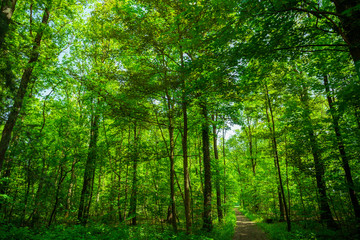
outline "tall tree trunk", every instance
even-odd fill
[[[124,216],[123,218],[125,221],[126,217],[127,206],[128,192],[128,186],[129,170],[129,165],[130,164],[126,163],[126,167],[125,182],[125,187],[124,191],[125,189],[124,204],[124,213],[123,211]]]
[[[271,120],[271,127],[270,127],[272,135],[273,150],[274,156],[275,161],[277,169],[279,184],[280,191],[283,205],[284,206],[287,223],[287,229],[290,233],[291,229],[291,222],[290,217],[288,212],[288,208],[284,192],[283,184],[281,175],[281,171],[279,161],[278,151],[277,146],[276,135],[275,124],[272,107],[269,94],[268,91],[267,85],[265,84],[266,91],[267,109],[265,110],[269,109],[270,113],[270,122],[269,119],[269,115],[267,112],[268,117],[269,125]]]
[[[324,76],[324,82],[326,93],[327,98],[333,123],[333,127],[336,135],[337,140],[337,144],[341,159],[342,159],[342,165],[345,172],[345,176],[351,201],[356,219],[358,224],[360,224],[360,206],[356,195],[355,188],[349,164],[348,156],[346,154],[345,148],[340,130],[339,123],[339,117],[336,112],[336,110],[333,105],[333,101],[330,94],[330,89],[327,76]]]
[[[247,116],[248,124],[248,130],[246,131],[246,128],[244,128],[247,134],[248,135],[249,151],[251,163],[253,176],[255,181],[256,181],[256,158],[254,157],[253,144],[253,139],[252,128],[250,118],[251,117]],[[257,200],[257,195],[256,182],[254,185],[254,192],[255,208],[256,213],[259,209],[259,204]]]
[[[93,190],[93,186],[95,174],[97,154],[97,143],[99,123],[99,115],[95,112],[92,117],[90,136],[90,140],[87,160],[86,162],[83,181],[83,185],[81,194],[79,207],[78,214],[78,220],[82,225],[86,225],[89,216],[89,212],[92,198]]]
[[[138,190],[137,181],[137,170],[138,156],[139,158],[138,152],[139,148],[138,150],[139,135],[137,132],[137,127],[135,122],[134,125],[134,143],[132,156],[133,164],[133,173],[132,186],[130,199],[130,203],[128,217],[131,218],[131,225],[135,226],[137,223],[137,188]]]
[[[278,184],[278,189],[277,187],[278,193],[278,197],[279,205],[280,215],[279,222],[284,222],[285,220],[285,215],[284,208],[283,199],[280,186]],[[275,166],[277,169],[277,165],[275,162]]]
[[[334,220],[332,216],[330,208],[328,202],[326,190],[326,185],[324,179],[323,180],[324,174],[324,167],[321,158],[320,150],[317,143],[310,117],[309,100],[308,94],[305,89],[304,94],[299,98],[303,102],[306,113],[305,120],[308,130],[308,134],[310,142],[312,155],[313,155],[317,187],[319,195],[320,218],[330,229],[337,229],[337,225]]]
[[[204,175],[204,201],[203,224],[203,229],[207,231],[211,231],[213,226],[212,227],[211,206],[211,195],[212,191],[211,174],[211,167],[210,150],[209,127],[209,125],[208,114],[207,109],[205,104],[200,106],[201,108],[201,113],[203,118],[202,127],[202,131],[203,153]]]
[[[226,162],[225,145],[225,117],[224,119],[223,136],[222,148],[223,152],[223,156],[224,172],[224,187],[223,185],[224,189],[224,206],[226,203]]]
[[[214,115],[212,116],[213,124],[213,144],[215,160],[216,174],[215,184],[216,192],[217,208],[218,218],[219,222],[222,222],[223,216],[222,208],[221,203],[221,199],[220,180],[219,159],[217,143],[217,137],[216,120]]]
[[[182,103],[183,125],[182,144],[183,156],[183,160],[184,182],[184,190],[185,194],[184,203],[185,209],[186,229],[186,233],[191,234],[191,208],[190,189],[189,181],[188,158],[188,127],[187,106],[188,102],[186,94],[186,83],[184,75],[184,66],[185,68],[184,62],[183,49],[180,43],[179,47],[181,67],[181,74],[180,74],[182,85]],[[179,41],[182,38],[180,32],[180,25],[178,25]]]
[[[48,223],[48,228],[55,219],[56,212],[60,199],[59,195],[60,193],[61,186],[63,182],[64,181],[67,174],[67,172],[64,172],[64,166],[60,165],[62,166],[59,166],[60,170],[60,174],[59,178],[57,182],[56,192],[55,195],[55,199],[52,211],[50,215],[50,217]]]
[[[174,179],[175,172],[174,168],[175,156],[175,147],[174,134],[173,113],[173,106],[169,95],[168,93],[166,94],[168,106],[168,118],[169,122],[168,123],[169,138],[170,142],[169,150],[170,170],[170,194],[171,212],[172,216],[171,221],[173,228],[175,232],[177,231],[176,212],[175,198]]]
[[[34,44],[30,54],[30,58],[27,65],[28,67],[25,69],[21,79],[20,85],[14,100],[14,103],[10,111],[10,113],[4,127],[2,132],[2,136],[0,142],[0,174],[1,174],[3,162],[4,162],[6,152],[8,148],[11,138],[12,131],[16,123],[17,118],[21,110],[23,102],[27,89],[29,83],[31,79],[32,74],[35,64],[39,58],[39,49],[41,41],[43,34],[43,26],[38,29],[40,29],[35,38]],[[49,19],[49,9],[45,8],[42,19],[42,24],[47,26]]]
[[[197,136],[194,144],[195,146],[195,151],[199,152],[198,153],[198,161],[199,169],[200,185],[201,193],[205,192],[204,191],[203,182],[203,171],[202,167],[201,154],[202,150],[201,149],[202,143],[199,135],[197,131],[196,133],[196,137]],[[198,145],[197,143],[198,141]]]

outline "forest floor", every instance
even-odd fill
[[[268,239],[266,235],[262,230],[261,228],[257,226],[255,222],[252,221],[247,218],[236,208],[235,210],[236,214],[236,225],[233,240],[266,240]]]

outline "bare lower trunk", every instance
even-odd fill
[[[189,181],[188,158],[188,127],[187,110],[187,106],[188,102],[186,98],[187,97],[185,94],[186,83],[183,72],[181,74],[181,79],[183,87],[182,92],[182,103],[183,125],[182,145],[183,155],[183,160],[184,182],[184,189],[185,195],[184,202],[185,210],[186,228],[186,232],[187,234],[191,234],[191,209],[190,188]],[[182,72],[184,67],[184,63],[183,50],[181,44],[179,47],[180,53],[180,58],[182,70]],[[180,35],[180,26],[178,26],[178,32]],[[181,39],[181,36],[179,36],[179,39]]]
[[[311,121],[309,107],[309,99],[308,94],[306,89],[304,89],[304,93],[301,95],[300,99],[304,106],[305,112],[306,114],[304,119],[306,123],[308,130],[308,134],[310,142],[312,155],[314,160],[315,174],[318,192],[319,192],[319,198],[320,218],[328,227],[333,229],[337,229],[337,225],[334,220],[332,216],[330,208],[328,202],[326,190],[326,185],[324,179],[323,180],[324,174],[324,166],[321,159],[321,155],[320,150],[318,146]]]
[[[266,100],[267,110],[269,109],[270,113],[270,117],[267,111],[267,115],[270,131],[271,129],[272,139],[273,151],[275,163],[277,170],[280,191],[282,202],[285,212],[287,224],[287,229],[290,233],[291,229],[291,222],[288,210],[288,208],[284,192],[283,184],[282,179],[278,153],[277,142],[275,132],[276,134],[275,127],[275,122],[274,118],[273,113],[270,97],[269,95],[267,86],[265,84],[266,94]],[[281,199],[279,202],[281,203]]]
[[[96,148],[98,135],[99,116],[96,112],[92,117],[92,121],[90,135],[90,141],[88,154],[87,161],[85,167],[83,182],[83,186],[81,194],[79,207],[78,214],[78,220],[82,225],[86,225],[89,215],[90,208],[92,199],[93,189],[94,178],[96,165],[97,152]]]
[[[205,105],[202,105],[201,108],[203,120],[202,127],[203,154],[204,174],[204,202],[203,225],[203,229],[207,231],[211,231],[213,226],[212,227],[211,206],[211,196],[212,190],[211,175],[211,171],[210,148],[209,129],[208,116],[207,109]]]
[[[214,121],[213,126],[213,144],[215,160],[216,174],[216,179],[215,184],[216,192],[217,208],[218,218],[219,222],[222,222],[223,217],[223,213],[221,203],[221,198],[220,181],[219,158],[217,144],[217,131],[216,126]],[[215,117],[213,115],[212,117],[213,119],[211,120],[216,121]]]
[[[132,186],[130,199],[130,203],[128,217],[131,218],[131,225],[135,226],[137,223],[137,174],[138,152],[138,145],[139,137],[137,133],[136,123],[134,129],[134,142],[132,158],[133,164],[133,173]]]
[[[174,139],[174,129],[172,124],[172,120],[170,117],[169,122],[169,126],[170,146],[170,157],[169,155],[170,163],[170,194],[171,210],[172,216],[171,221],[173,228],[173,229],[175,232],[177,231],[176,214],[175,198],[174,179],[175,172],[174,167],[175,160],[174,155],[175,146]]]
[[[348,157],[345,150],[345,146],[342,137],[339,125],[339,117],[336,112],[336,110],[333,105],[333,101],[330,95],[330,89],[327,76],[325,76],[324,79],[324,83],[328,102],[333,123],[333,127],[336,135],[337,140],[337,144],[341,159],[342,159],[342,165],[345,172],[345,178],[348,186],[348,190],[353,208],[356,219],[358,223],[359,225],[360,223],[360,206],[356,195],[355,188],[349,163]]]
[[[224,206],[226,203],[226,161],[225,146],[225,126],[223,128],[223,155],[224,172]],[[225,121],[224,124],[225,125]]]

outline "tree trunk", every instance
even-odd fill
[[[210,148],[209,129],[208,114],[207,109],[205,105],[205,104],[200,106],[202,111],[201,113],[203,118],[202,127],[203,156],[204,172],[204,202],[203,225],[203,229],[207,231],[211,231],[212,229],[211,206],[211,195],[212,191],[211,176],[211,169]]]
[[[79,207],[78,214],[78,220],[82,225],[86,225],[89,216],[89,212],[92,198],[93,190],[93,186],[95,174],[97,154],[97,143],[98,133],[99,117],[98,113],[94,113],[95,116],[92,116],[92,119],[90,135],[90,140],[87,160],[86,162],[83,181],[83,185],[81,194]]]
[[[56,189],[55,198],[55,203],[54,201],[53,209],[50,215],[50,217],[48,222],[48,226],[49,228],[54,219],[55,220],[56,211],[60,200],[59,196],[60,192],[61,186],[63,182],[64,181],[67,174],[67,172],[64,172],[64,167],[62,166],[60,166],[60,174],[57,185]]]
[[[173,228],[175,232],[177,231],[176,212],[175,198],[174,179],[175,172],[174,168],[175,156],[175,145],[174,136],[173,115],[173,108],[169,94],[167,94],[168,108],[168,117],[169,123],[168,127],[170,144],[169,149],[170,170],[170,194],[171,214],[172,216],[171,221]]]
[[[220,182],[219,159],[217,143],[217,134],[216,124],[215,122],[216,120],[213,114],[212,119],[214,122],[213,123],[213,144],[215,160],[216,174],[215,184],[216,192],[217,208],[218,218],[219,222],[222,222],[223,216],[222,208],[221,203],[221,197]]]
[[[268,112],[267,115],[272,136],[273,149],[274,157],[277,169],[279,184],[280,191],[282,200],[282,203],[284,207],[287,223],[287,229],[290,233],[291,229],[291,224],[290,217],[288,213],[288,208],[285,196],[284,191],[281,174],[281,169],[280,169],[278,153],[276,137],[275,124],[272,107],[269,94],[268,92],[267,85],[265,85],[266,91],[267,108],[269,108],[270,114],[271,119],[270,119],[269,120],[269,116]],[[270,126],[270,120],[271,120],[271,127]]]
[[[137,173],[138,153],[138,145],[139,137],[137,133],[137,132],[136,122],[134,125],[134,143],[132,156],[133,164],[133,176],[131,194],[130,199],[130,203],[128,217],[131,218],[131,225],[135,226],[137,223],[137,217],[136,213],[137,209]]]
[[[254,157],[253,144],[253,139],[251,123],[249,115],[247,118],[248,122],[248,131],[247,131],[249,147],[249,151],[251,163],[253,176],[255,181],[256,181],[256,158]],[[255,182],[254,187],[254,192],[255,208],[255,212],[258,212],[259,210],[259,205],[257,195],[256,182]],[[245,127],[244,129],[246,129]]]
[[[28,66],[23,73],[18,91],[14,100],[14,104],[10,111],[10,113],[2,132],[2,136],[0,142],[0,174],[1,174],[3,162],[4,162],[6,152],[8,148],[11,138],[12,131],[16,123],[17,118],[21,110],[23,102],[27,89],[29,83],[31,79],[32,74],[35,64],[38,60],[39,56],[39,49],[41,41],[43,34],[43,28],[40,28],[35,39],[28,63]],[[47,26],[49,18],[49,9],[45,7],[44,13],[42,19],[42,24]]]
[[[348,156],[346,154],[345,148],[340,130],[339,123],[339,117],[336,112],[336,110],[333,105],[333,101],[330,94],[330,89],[327,76],[324,76],[324,84],[327,98],[333,123],[333,127],[336,135],[338,148],[342,162],[343,168],[345,172],[345,176],[351,201],[356,219],[358,224],[360,224],[360,206],[356,195],[355,188],[349,164]]]
[[[186,98],[187,97],[185,91],[186,87],[186,83],[183,72],[184,66],[184,60],[182,47],[183,46],[179,45],[180,55],[181,66],[182,70],[181,74],[181,79],[183,87],[182,92],[182,103],[183,125],[182,145],[183,155],[183,160],[184,182],[184,188],[185,196],[184,200],[186,224],[186,233],[191,234],[191,208],[190,210],[191,205],[190,192],[189,180],[188,159],[188,127],[187,110],[187,106],[188,102]],[[178,26],[178,33],[180,34],[180,26]],[[181,34],[178,39],[181,40]]]
[[[350,54],[354,62],[357,74],[360,80],[360,25],[359,21],[360,11],[358,7],[360,3],[358,0],[332,0],[335,5],[337,14],[339,14],[339,19],[341,23],[343,31],[340,33],[345,42],[348,44]],[[347,14],[343,13],[347,10]]]
[[[222,143],[223,147],[222,151],[223,149],[223,156],[224,172],[224,206],[226,203],[226,162],[225,145],[225,117],[224,119],[223,136],[223,141]]]
[[[283,201],[281,190],[280,186],[279,185],[277,189],[278,191],[279,210],[280,210],[279,222],[284,222],[285,220],[285,215]],[[277,168],[277,164],[275,164],[276,169]]]
[[[334,220],[332,216],[330,208],[328,202],[326,190],[326,186],[325,182],[323,178],[324,174],[324,167],[322,162],[319,148],[316,139],[311,121],[310,116],[309,110],[308,95],[306,91],[300,98],[301,102],[303,102],[306,113],[305,120],[308,130],[308,134],[310,142],[312,155],[313,155],[317,187],[320,197],[319,195],[320,218],[329,228],[333,229],[337,229],[337,225]]]
[[[8,32],[11,19],[12,16],[15,10],[17,0],[2,0],[1,6],[0,19],[0,50],[3,46],[3,45],[5,38],[6,33]]]

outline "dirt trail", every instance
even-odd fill
[[[237,220],[236,221],[235,233],[234,234],[233,240],[266,240],[268,239],[265,233],[253,222],[248,219],[236,209],[235,208],[236,216]]]

